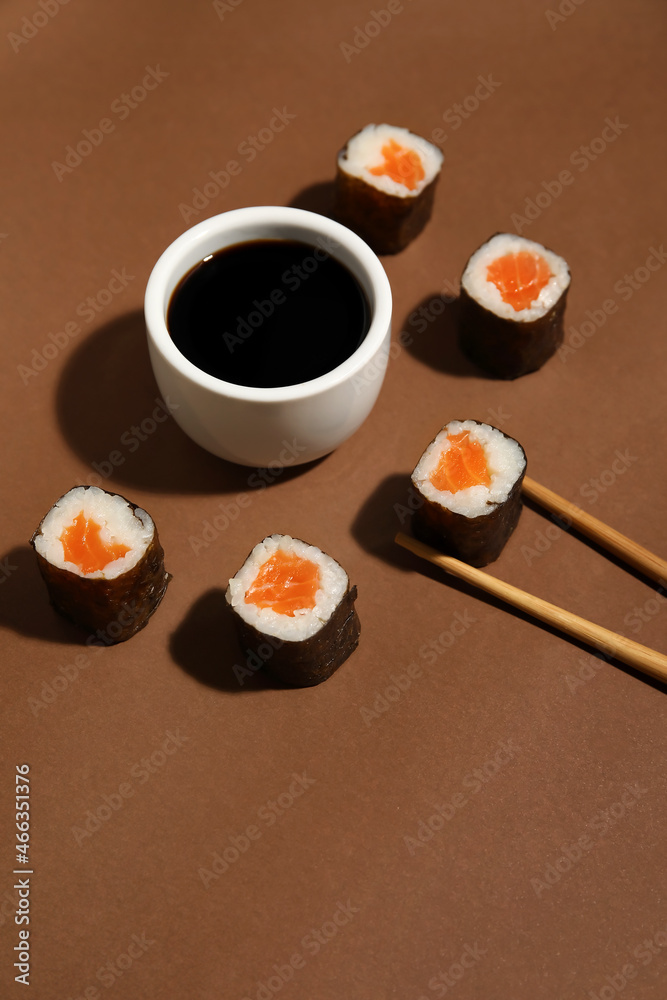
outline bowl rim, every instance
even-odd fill
[[[392,294],[388,277],[378,257],[359,236],[338,222],[313,212],[285,206],[253,206],[230,210],[204,220],[182,233],[163,252],[153,267],[147,283],[144,300],[144,312],[149,343],[169,365],[192,383],[223,397],[262,403],[273,403],[306,398],[331,389],[361,373],[372,362],[383,345],[391,328]],[[368,332],[359,347],[341,364],[318,378],[293,385],[270,387],[244,386],[222,380],[200,369],[183,355],[172,340],[166,324],[166,314],[171,293],[178,282],[196,264],[198,247],[207,249],[200,259],[217,249],[257,239],[302,239],[305,243],[309,234],[315,248],[319,238],[329,245],[330,252],[353,272],[369,298],[372,316]],[[211,244],[242,227],[247,227],[247,238],[233,238],[212,249]],[[195,263],[184,263],[188,258]]]

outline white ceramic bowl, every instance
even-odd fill
[[[274,467],[311,461],[332,451],[360,427],[375,403],[383,381],[390,343],[392,302],[389,280],[378,258],[362,239],[345,227],[321,215],[293,208],[268,206],[237,209],[206,219],[181,235],[161,255],[150,276],[145,293],[145,314],[151,363],[162,395],[169,398],[175,420],[196,443],[222,458],[248,466]],[[166,317],[171,295],[182,277],[206,256],[228,246],[259,239],[292,239],[324,248],[352,272],[364,290],[371,309],[371,321],[367,335],[356,351],[338,367],[309,382],[274,388],[246,387],[223,381],[199,369],[180,352],[168,333]]]

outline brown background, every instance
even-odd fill
[[[34,998],[253,998],[535,998],[659,1000],[666,979],[664,689],[424,568],[392,544],[411,471],[425,445],[447,419],[472,417],[498,424],[524,444],[532,476],[660,554],[665,554],[665,272],[660,269],[628,295],[626,281],[665,240],[664,5],[657,0],[585,0],[556,21],[542,3],[411,0],[358,53],[342,49],[385,3],[246,0],[219,12],[209,2],[99,4],[72,0],[35,31],[22,20],[41,10],[36,2],[7,0],[1,8],[3,121],[1,210],[3,498],[1,867],[0,994],[23,995],[13,980],[14,765],[29,762],[32,782],[31,994]],[[151,416],[158,393],[148,362],[141,309],[144,286],[156,257],[188,225],[228,208],[285,203],[326,210],[337,149],[371,120],[405,125],[427,137],[442,128],[445,161],[433,219],[421,237],[400,256],[384,259],[395,297],[395,331],[413,332],[414,342],[392,361],[376,409],[356,436],[323,461],[281,474],[263,491],[248,485],[250,470],[225,464],[194,446],[169,419],[131,452],[126,432]],[[95,462],[107,487],[146,507],[156,520],[173,580],[155,619],[130,642],[95,654],[51,611],[26,540],[59,494],[92,478]],[[419,333],[409,316],[459,277],[468,255],[567,168],[575,179],[523,231],[564,255],[573,272],[566,336],[581,346],[514,383],[485,379],[462,359],[455,344],[455,307]],[[359,589],[360,648],[332,679],[314,690],[281,690],[259,674],[239,685],[232,668],[244,658],[222,613],[222,590],[256,541],[272,531],[295,533],[338,557]],[[667,647],[667,608],[649,584],[527,507],[493,573],[654,648]],[[51,165],[107,116],[115,129],[60,181]],[[186,222],[181,209],[232,158],[243,164],[239,175]],[[123,121],[111,106],[157,66],[167,76]],[[270,124],[276,107],[295,116],[251,162],[238,146]],[[250,825],[260,834],[206,889],[201,875]],[[76,309],[107,286],[114,268],[133,277],[89,322]],[[583,171],[577,150],[601,135],[607,117],[628,126]],[[252,502],[204,545],[194,542],[240,491]],[[296,772],[315,782],[270,824],[266,804],[288,791]],[[123,784],[131,792],[88,838],[75,833]],[[482,76],[496,88],[457,128],[450,110],[474,93]],[[414,846],[422,825],[456,797],[459,807],[424,846]],[[80,328],[35,375],[24,370],[73,321]],[[575,331],[610,298],[618,310],[588,339]],[[315,954],[311,928],[330,933],[341,902],[352,916]],[[103,967],[126,953],[135,934],[147,950],[126,969]],[[180,738],[144,772],[140,761],[158,752],[170,731]],[[303,958],[289,980],[273,979],[297,952]],[[413,680],[400,695],[391,685],[412,663]],[[503,740],[514,748],[512,758],[491,764]],[[469,626],[452,642],[450,626],[463,618]],[[109,454],[123,459],[109,476]]]

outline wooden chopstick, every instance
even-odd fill
[[[633,667],[662,681],[667,682],[667,656],[602,627],[494,577],[457,559],[444,555],[418,540],[399,532],[394,539],[398,544],[433,563],[453,575],[479,588],[607,654]]]
[[[561,516],[571,525],[633,567],[663,586],[667,586],[667,562],[606,524],[532,479],[525,476],[522,486],[522,490],[526,496],[547,509]]]

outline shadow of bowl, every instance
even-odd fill
[[[107,482],[149,491],[184,494],[235,493],[249,490],[249,479],[258,471],[220,459],[194,443],[179,427],[172,416],[177,404],[168,398],[162,399],[151,368],[143,312],[136,311],[112,321],[91,333],[72,352],[66,364],[58,387],[56,405],[58,421],[68,444],[89,469],[85,483],[107,488]],[[310,467],[311,463],[301,466],[285,466],[280,473],[281,480],[299,475]],[[277,477],[268,477],[267,486]]]

